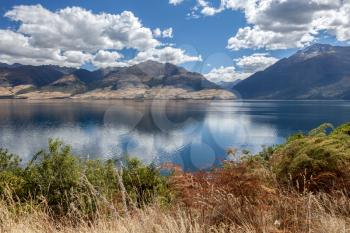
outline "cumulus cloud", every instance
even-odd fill
[[[153,30],[153,33],[154,37],[161,37],[162,36],[162,32],[160,28],[157,28]]]
[[[177,5],[183,2],[185,0],[169,0],[169,3],[173,5]]]
[[[165,48],[154,49],[150,49],[146,51],[139,52],[136,57],[132,60],[129,62],[132,64],[136,64],[143,61],[148,60],[152,60],[164,63],[167,62],[174,64],[179,64],[187,62],[193,62],[202,61],[202,60],[201,56],[191,56],[186,54],[184,50],[178,48],[168,47],[163,47]]]
[[[85,63],[90,62],[96,66],[100,67],[115,66],[125,66],[136,60],[141,61],[141,57],[149,59],[142,54],[165,54],[180,63],[190,60],[197,60],[193,57],[185,55],[185,51],[174,48],[164,48],[164,46],[160,41],[156,39],[157,33],[161,35],[161,38],[172,38],[173,34],[173,29],[169,28],[162,31],[158,30],[154,31],[142,25],[141,20],[129,11],[125,11],[119,14],[95,13],[79,7],[69,7],[55,11],[51,11],[39,5],[20,5],[5,13],[5,16],[14,21],[18,22],[19,26],[17,30],[0,30],[0,62],[11,63],[19,63],[33,65],[49,64],[73,67],[79,67]],[[120,53],[124,49],[134,49],[137,53],[135,59],[125,61]],[[181,57],[174,58],[177,54]]]
[[[173,36],[173,28],[167,28],[169,29],[165,29],[162,33],[162,36],[165,38],[172,38]]]
[[[163,31],[159,28],[154,29],[153,32],[154,37],[159,38],[161,37],[166,38],[172,38],[173,36],[173,28],[169,27],[171,28],[168,28],[164,30]]]
[[[26,35],[30,35],[30,41],[33,46],[50,48],[54,45],[57,49],[95,51],[99,49],[115,49],[132,48],[142,50],[157,46],[159,42],[153,38],[151,30],[143,26],[138,18],[131,11],[125,11],[117,15],[102,13],[98,14],[94,14],[90,11],[79,7],[69,7],[53,12],[46,9],[39,5],[23,6],[16,6],[5,14],[6,17],[21,23],[18,32]]]
[[[205,74],[205,77],[210,81],[215,83],[226,82],[233,82],[237,80],[241,80],[246,78],[250,76],[252,74],[250,73],[246,73],[237,71],[235,66],[230,66],[226,67],[220,66],[222,67],[212,69],[209,73]]]
[[[346,41],[350,40],[350,1],[348,0],[344,0],[343,6],[331,11],[324,12],[323,14],[320,14],[318,18],[313,21],[314,26],[320,30],[326,30],[336,37],[339,41]]]
[[[241,11],[244,13],[248,26],[239,29],[228,41],[228,48],[234,50],[249,48],[258,49],[262,48],[272,50],[277,49],[298,48],[306,46],[313,42],[318,37],[320,32],[325,32],[336,37],[340,41],[346,41],[350,40],[350,0],[220,0],[219,6],[213,6],[208,0],[197,0],[196,6],[191,9],[190,15],[198,17],[198,15],[211,16],[219,13],[225,10],[232,10]]]
[[[209,80],[216,83],[225,82],[233,82],[237,80],[242,80],[247,78],[256,72],[261,71],[274,64],[278,59],[269,55],[265,53],[258,53],[248,56],[244,56],[240,58],[234,60],[236,66],[232,66],[216,68],[212,69],[209,73],[205,74],[205,77]],[[238,71],[236,67],[240,68]]]
[[[110,52],[112,51],[99,50],[94,56],[92,60],[92,64],[98,67],[102,67],[103,68],[107,67],[126,66],[126,64],[122,62],[118,61],[119,60],[123,57],[123,55],[117,52],[114,51]]]
[[[207,1],[203,0],[197,0],[197,9],[200,9],[200,11],[203,15],[210,16],[214,15],[224,10],[224,8],[222,4],[222,1],[220,7],[216,8],[210,5]]]
[[[235,60],[237,66],[241,68],[244,72],[250,73],[254,73],[260,71],[261,71],[272,65],[278,61],[278,59],[274,57],[272,57],[265,53],[258,53],[248,56],[244,56]]]
[[[19,63],[33,65],[40,65],[47,64],[67,66],[74,67],[79,67],[83,63],[88,60],[91,56],[82,52],[74,51],[67,51],[63,53],[58,49],[52,48],[39,48],[33,47],[30,43],[30,39],[24,35],[8,30],[0,30],[0,62],[9,63],[7,64]]]
[[[65,51],[64,53],[63,51],[63,56],[64,56],[67,62],[77,64],[82,64],[88,61],[92,58],[91,54],[89,54],[79,51]]]
[[[246,48],[254,48],[281,49],[303,47],[313,42],[317,37],[320,31],[324,31],[334,36],[339,40],[344,41],[350,39],[350,33],[348,33],[350,29],[349,17],[350,13],[350,1],[310,0],[261,0],[259,1],[251,0],[252,5],[246,5],[243,10],[245,14],[247,21],[251,26],[239,29],[237,33],[228,40],[228,48],[235,50]]]
[[[247,4],[247,0],[220,0],[220,2],[218,6],[213,6],[210,1],[204,0],[196,0],[196,5],[192,8],[190,13],[188,15],[192,17],[193,18],[199,18],[199,15],[196,13],[199,13],[205,16],[212,16],[221,12],[225,10],[226,9],[239,9],[245,7]],[[181,3],[182,1],[178,2]]]
[[[314,35],[304,31],[294,31],[287,35],[287,32],[283,32],[267,31],[263,30],[258,26],[250,27],[240,28],[237,33],[234,37],[229,38],[227,47],[230,49],[235,50],[250,48],[258,49],[263,48],[271,50],[279,49],[296,48],[302,47],[311,43],[315,39]]]

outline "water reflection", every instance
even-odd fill
[[[234,147],[240,149],[248,149],[254,152],[260,151],[262,145],[269,145],[281,143],[287,135],[300,130],[304,131],[309,130],[324,122],[330,122],[337,125],[350,120],[350,102],[345,102],[271,101],[267,102],[251,101],[247,102],[229,101],[224,102],[166,101],[141,102],[129,101],[94,101],[90,102],[58,101],[36,102],[13,100],[1,100],[0,105],[0,146],[8,148],[12,152],[20,155],[26,160],[41,148],[46,148],[48,138],[59,138],[73,146],[74,152],[83,157],[97,158],[95,157],[108,158],[125,153],[138,157],[146,162],[163,162],[170,161],[178,163],[188,170],[203,169],[219,164],[226,157],[225,150],[229,147]]]

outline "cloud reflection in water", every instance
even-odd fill
[[[48,138],[60,138],[73,147],[75,153],[83,157],[96,158],[109,158],[126,153],[139,158],[146,162],[156,161],[161,162],[173,161],[191,170],[196,169],[207,168],[218,163],[225,158],[225,150],[229,147],[243,148],[257,151],[261,149],[261,145],[270,144],[281,140],[272,125],[254,122],[249,115],[239,111],[240,106],[228,102],[224,106],[220,103],[180,101],[151,102],[115,101],[79,102],[55,101],[47,102],[6,101],[1,103],[0,126],[0,146],[7,147],[11,152],[21,155],[26,160],[41,148],[47,148]]]

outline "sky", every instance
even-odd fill
[[[288,57],[297,51],[314,43],[326,43],[345,46],[350,42],[350,0],[146,0],[64,0],[56,1],[16,0],[0,0],[0,62],[9,64],[18,63],[32,65],[48,64],[89,69],[90,70],[108,67],[130,66],[148,60],[173,63],[203,74],[211,81],[217,82],[243,79],[258,71],[262,70],[284,57]]]

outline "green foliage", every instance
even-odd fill
[[[165,177],[161,176],[160,171],[153,166],[152,164],[148,166],[142,164],[139,160],[127,158],[126,165],[123,171],[123,179],[125,187],[128,191],[129,195],[134,202],[139,206],[153,202],[157,197],[162,203],[168,203],[171,199],[171,194],[169,191]]]
[[[350,145],[349,124],[341,126],[328,134],[326,131],[333,127],[329,124],[324,124],[319,127],[311,131],[308,135],[304,136],[300,135],[288,140],[285,144],[279,146],[273,154],[273,169],[280,181],[284,183],[291,181],[293,185],[297,185],[312,189],[327,189],[335,185],[343,184],[349,178],[350,160]]]
[[[268,147],[263,147],[263,149],[259,154],[258,152],[257,157],[261,158],[264,161],[269,161],[271,158],[273,154],[276,150],[279,147],[275,146],[272,146]]]
[[[11,154],[4,150],[0,150],[0,193],[4,199],[7,194],[6,191],[10,190],[13,195],[13,200],[17,200],[21,202],[39,203],[44,202],[49,208],[54,215],[63,216],[73,212],[85,216],[92,216],[102,208],[106,208],[118,199],[120,195],[120,189],[117,177],[117,173],[114,161],[110,160],[104,162],[99,160],[82,160],[73,154],[70,146],[64,145],[60,140],[50,140],[48,150],[37,153],[27,166],[21,167],[19,157]],[[128,194],[131,198],[139,206],[146,204],[158,197],[167,198],[169,195],[165,180],[154,166],[147,166],[135,159],[127,159],[126,165],[123,169],[123,181]]]
[[[254,171],[257,167],[261,167],[262,166],[268,168],[269,168],[270,164],[270,161],[274,153],[277,149],[280,146],[275,145],[273,146],[268,146],[270,147],[264,146],[263,145],[262,151],[256,154],[252,154],[248,151],[243,151],[242,156],[240,162],[245,164],[245,166],[246,164],[248,169],[250,168]]]
[[[14,191],[21,189],[24,182],[23,178],[22,177],[22,168],[21,170],[20,165],[21,159],[16,155],[14,155],[10,153],[6,150],[0,149],[0,191],[1,193],[5,192],[6,189],[10,189]]]
[[[21,160],[18,156],[11,154],[6,150],[0,148],[0,172],[7,171],[16,171],[18,168],[21,161]]]
[[[38,152],[27,165],[23,165],[19,157],[4,150],[0,149],[0,194],[4,198],[8,197],[8,191],[13,192],[12,200],[21,203],[45,203],[55,216],[64,216],[73,212],[86,216],[93,216],[109,205],[114,204],[118,205],[122,195],[120,184],[118,180],[118,170],[122,171],[122,180],[126,190],[128,204],[140,207],[159,200],[161,204],[172,202],[173,194],[168,186],[167,178],[162,176],[159,170],[153,165],[144,165],[139,160],[126,157],[123,166],[117,168],[114,160],[103,161],[97,160],[83,160],[74,155],[71,148],[58,140],[50,140],[48,150]],[[350,187],[350,124],[343,125],[333,130],[331,124],[324,124],[306,134],[300,133],[290,136],[284,144],[270,147],[264,147],[260,153],[253,155],[248,151],[243,151],[242,165],[246,167],[249,174],[259,174],[263,177],[270,177],[273,184],[275,177],[266,176],[266,171],[273,171],[280,184],[290,184],[311,190],[323,190],[335,187],[339,188]],[[227,164],[229,170],[229,166],[237,167],[237,164]]]
[[[70,203],[73,196],[81,187],[80,179],[82,171],[78,160],[72,155],[70,146],[64,146],[61,141],[54,140],[49,141],[49,152],[42,151],[36,156],[25,170],[25,176],[26,182],[25,189],[23,194],[26,196],[30,194],[32,198],[37,199],[41,196],[45,197],[49,206],[62,207],[64,212],[69,208],[68,203]],[[67,203],[67,205],[60,205],[63,203]]]
[[[350,123],[346,123],[348,124],[343,124],[343,125],[337,128],[332,132],[332,136],[340,136],[338,135],[342,136],[341,135],[345,136],[343,135],[347,136],[346,135],[350,136]]]
[[[84,173],[88,181],[93,185],[94,189],[108,198],[108,199],[112,199],[116,192],[120,191],[119,190],[116,173],[116,170],[114,164],[112,160],[109,160],[105,162],[103,162],[99,160],[88,160],[86,161],[85,162],[85,169]]]
[[[334,129],[334,126],[332,124],[328,123],[325,123],[323,124],[318,127],[314,129],[309,132],[309,136],[325,136],[327,134],[327,130]]]
[[[293,141],[298,139],[302,139],[305,135],[301,132],[294,134],[288,137],[286,141],[288,143],[292,142]]]

